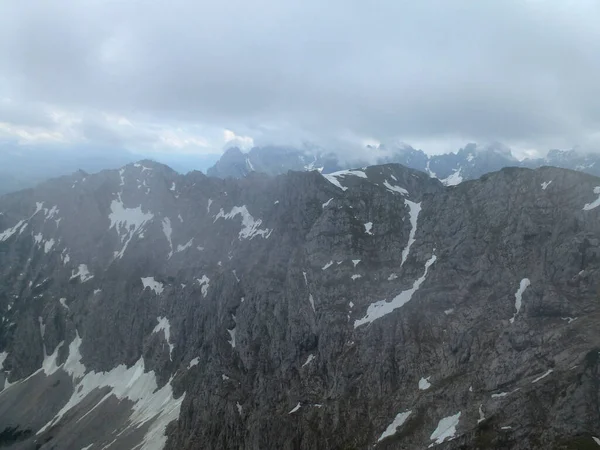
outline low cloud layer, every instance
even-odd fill
[[[452,150],[455,143],[500,141],[523,149],[578,146],[600,150],[600,27],[600,5],[597,1],[523,0],[484,2],[439,0],[362,2],[351,0],[281,2],[273,0],[212,2],[185,0],[104,0],[51,2],[37,0],[1,3],[0,15],[0,138],[22,142],[87,143],[154,152],[217,154],[228,144],[295,144],[308,141],[336,149],[360,147],[366,142],[403,141],[430,150]]]

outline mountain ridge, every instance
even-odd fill
[[[598,188],[600,179],[584,173],[550,167],[537,169],[509,168],[449,188],[426,174],[393,163],[326,174],[313,171],[271,176],[255,173],[241,179],[217,179],[197,172],[181,175],[158,163],[144,161],[92,175],[79,172],[32,189],[0,197],[0,312],[0,386],[0,443],[11,448],[209,448],[284,449],[411,448],[572,448],[594,444],[600,417],[594,402],[600,375],[597,290],[600,273]]]

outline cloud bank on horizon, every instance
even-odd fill
[[[449,151],[469,141],[499,141],[524,150],[575,147],[600,148],[600,43],[600,3],[590,0],[567,2],[560,0],[505,0],[501,2],[475,2],[468,0],[381,1],[374,4],[355,0],[284,2],[272,0],[214,2],[187,0],[100,0],[1,2],[0,13],[0,141],[83,148],[90,145],[146,152],[209,155],[220,154],[224,147],[269,144],[299,145],[308,141],[332,149],[360,149],[367,143],[403,141],[430,151]]]

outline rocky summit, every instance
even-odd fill
[[[585,173],[547,167],[537,169],[509,168],[449,188],[422,172],[391,164],[325,174],[309,171],[272,176],[251,173],[243,179],[214,179],[196,171],[184,176],[149,160],[90,176],[82,172],[0,198],[0,449],[159,449],[318,450],[341,449],[600,449],[600,179]]]

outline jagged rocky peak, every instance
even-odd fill
[[[595,445],[600,438],[600,415],[596,402],[600,372],[597,287],[600,280],[600,179],[580,172],[549,167],[537,169],[507,168],[449,188],[425,173],[393,163],[321,173],[315,169],[272,176],[255,171],[242,178],[219,179],[194,172],[182,176],[161,165],[144,161],[117,170],[59,178],[33,189],[0,197],[0,445],[12,449],[134,449],[368,449],[446,448],[572,449]]]

